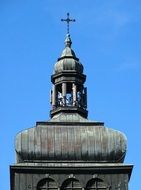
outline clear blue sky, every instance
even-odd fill
[[[125,163],[130,164],[134,164],[134,168],[129,186],[131,190],[136,190],[140,188],[141,170],[141,109],[141,0],[73,0],[69,1],[63,0],[0,0],[0,120],[1,129],[0,138],[0,185],[1,189],[5,190],[9,189],[9,183],[10,179],[9,172],[9,165],[15,163],[14,140],[16,134],[20,131],[35,125],[36,121],[48,120],[50,107],[49,102],[49,91],[51,87],[50,76],[53,71],[53,66],[60,55],[64,47],[64,40],[66,32],[66,28],[65,24],[60,22],[60,18],[65,18],[68,11],[71,15],[78,22],[71,24],[71,37],[73,42],[72,46],[77,56],[84,65],[87,78],[86,86],[88,87],[88,102],[89,118],[95,120],[104,121],[106,126],[124,132],[128,139],[128,149]]]

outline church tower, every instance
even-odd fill
[[[127,140],[124,134],[113,129],[105,127],[103,122],[92,121],[88,120],[87,101],[87,89],[85,86],[86,76],[82,65],[72,49],[72,43],[69,31],[69,22],[74,20],[70,19],[68,13],[67,18],[68,19],[62,20],[67,22],[68,29],[65,41],[65,47],[61,55],[58,59],[54,66],[53,76],[51,76],[52,88],[50,92],[50,104],[51,102],[50,120],[46,122],[43,121],[37,122],[35,127],[20,132],[16,137],[15,147],[16,155],[16,163],[10,167],[11,186],[11,190],[128,190],[128,184],[132,170],[133,165],[128,165],[123,163],[125,157],[127,145]]]

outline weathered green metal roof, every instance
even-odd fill
[[[102,122],[92,122],[75,114],[76,115],[60,116],[56,116],[48,122],[38,122],[36,127],[23,131],[17,135],[16,140],[16,145],[15,145],[17,156],[17,162],[46,162],[50,160],[61,161],[90,161],[98,163],[105,162],[111,163],[118,162],[118,163],[123,162],[125,156],[126,150],[126,138],[121,132],[111,129],[104,127]]]
[[[70,35],[68,33],[65,40],[65,48],[62,53],[60,57],[54,67],[54,70],[55,74],[65,71],[75,71],[79,73],[83,73],[83,66],[79,61],[71,47],[72,42],[71,41]]]

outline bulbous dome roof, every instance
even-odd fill
[[[74,51],[71,48],[71,46],[72,42],[69,34],[67,34],[65,41],[65,48],[62,53],[60,57],[54,67],[54,73],[56,74],[67,71],[74,71],[79,73],[83,73],[83,66],[79,61],[79,60],[76,56]]]
[[[68,161],[90,161],[100,163],[102,162],[119,163],[123,162],[126,153],[127,141],[125,136],[120,132],[103,126],[103,123],[99,122],[93,122],[86,119],[82,117],[78,114],[60,114],[48,122],[44,122],[38,123],[36,127],[26,130],[18,134],[16,138],[16,146],[15,146],[18,159],[17,162],[24,162],[29,161],[36,162],[37,160],[41,162],[50,160],[59,161],[67,160]]]

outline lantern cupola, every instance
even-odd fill
[[[51,117],[61,112],[72,112],[77,113],[86,118],[88,114],[87,109],[87,89],[84,85],[86,79],[86,75],[83,74],[83,66],[78,59],[75,54],[71,47],[72,43],[71,39],[70,34],[66,35],[65,43],[65,47],[60,57],[57,61],[54,67],[54,73],[51,77],[51,81],[53,85],[51,92],[51,96],[50,100],[51,106]]]

